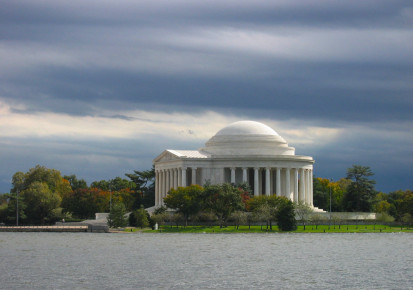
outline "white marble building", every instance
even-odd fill
[[[193,184],[203,185],[207,182],[218,184],[229,182],[236,184],[246,182],[251,186],[254,196],[275,194],[279,196],[285,196],[294,202],[302,201],[313,207],[313,158],[308,156],[295,155],[295,149],[289,146],[283,138],[271,128],[261,123],[252,121],[240,121],[231,124],[218,131],[211,139],[206,142],[205,147],[198,150],[166,150],[153,160],[156,175],[155,196],[155,206],[163,205],[163,199],[170,189]]]

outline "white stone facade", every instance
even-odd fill
[[[246,182],[250,185],[254,196],[265,195],[271,195],[284,196],[295,202],[301,201],[313,207],[313,167],[314,161],[312,157],[295,155],[295,149],[288,146],[287,142],[272,129],[261,123],[250,121],[240,121],[232,124],[222,129],[206,143],[205,147],[198,150],[166,150],[154,159],[156,177],[155,192],[155,206],[163,205],[163,199],[170,189],[193,184],[203,185],[208,182],[212,184],[220,184],[228,182],[236,184]]]

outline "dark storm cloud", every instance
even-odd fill
[[[252,23],[257,26],[263,23],[297,25],[325,26],[327,24],[341,26],[400,26],[409,25],[411,13],[411,1],[384,1],[374,0],[352,1],[213,1],[119,1],[115,3],[111,1],[72,1],[68,3],[56,1],[6,1],[1,14],[1,22],[6,23],[41,24],[116,25],[145,24],[149,25],[180,24],[187,25],[188,22],[203,25]]]
[[[208,110],[227,116],[254,119],[265,119],[296,124],[297,128],[309,126],[337,128],[343,131],[343,135],[325,144],[306,145],[297,144],[302,154],[315,155],[319,176],[344,177],[346,167],[356,164],[371,165],[383,181],[387,178],[404,187],[412,177],[411,161],[405,156],[413,156],[412,136],[413,54],[413,3],[409,1],[227,1],[51,1],[9,1],[0,4],[0,114],[4,103],[12,115],[26,116],[48,113],[82,117],[86,116],[157,125],[165,119],[137,115],[134,110],[168,113],[167,119],[190,111],[194,117]],[[156,155],[165,148],[196,149],[201,143],[183,143],[160,136],[135,141],[105,137],[105,142],[96,142],[93,138],[54,140],[22,136],[20,141],[14,137],[0,139],[2,164],[15,164],[9,168],[3,167],[0,179],[7,183],[10,178],[9,170],[25,170],[39,163],[92,180],[109,178],[125,169],[147,169]],[[396,189],[391,182],[379,185],[387,190]],[[188,124],[186,132],[193,132]]]
[[[76,1],[69,3],[50,1],[7,1],[0,13],[1,33],[4,50],[10,63],[5,63],[6,71],[0,72],[4,84],[0,90],[0,97],[29,103],[30,110],[46,110],[78,114],[95,114],[99,100],[119,100],[118,106],[138,107],[169,103],[179,106],[188,105],[201,107],[271,109],[276,113],[288,115],[298,111],[303,118],[320,116],[320,110],[327,113],[323,118],[334,117],[353,120],[371,119],[378,115],[371,109],[373,105],[384,118],[410,118],[411,103],[406,106],[405,99],[411,95],[412,60],[405,42],[393,44],[391,29],[405,31],[412,23],[412,5],[407,1],[304,1],[300,3],[287,1],[229,2],[154,1],[150,3],[95,1]],[[279,55],[243,50],[232,50],[218,43],[225,34],[208,42],[207,37],[217,37],[213,31],[223,29],[246,29],[271,35],[291,37],[297,34],[314,36],[314,45],[289,56],[283,52]],[[367,29],[381,37],[380,29],[385,29],[388,40],[374,42],[375,38],[362,42],[369,33],[358,35],[350,31],[344,35],[354,42],[355,51],[344,50],[335,54],[341,47],[327,39],[347,28]],[[316,41],[324,41],[332,50],[318,50]],[[359,49],[362,57],[356,56]]]

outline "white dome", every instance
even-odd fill
[[[266,125],[258,122],[252,121],[238,121],[227,126],[217,132],[215,136],[230,135],[272,135],[279,136],[278,133],[273,130],[273,129]]]
[[[280,135],[267,125],[253,121],[240,121],[230,124],[219,131],[205,144],[205,148],[200,149],[200,150],[216,156],[266,156],[289,155],[295,155],[295,148],[289,147],[287,143]]]

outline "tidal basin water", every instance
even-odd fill
[[[413,289],[413,234],[404,233],[384,234],[107,234],[85,233],[0,233],[0,289],[7,289],[190,289],[283,289],[287,288],[294,289]]]

